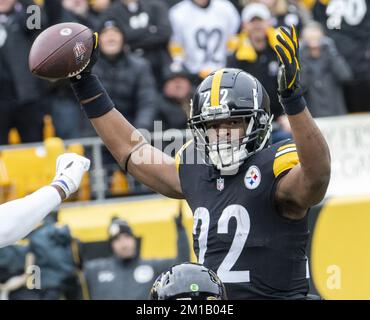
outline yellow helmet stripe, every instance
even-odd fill
[[[224,70],[225,69],[219,69],[214,75],[212,80],[211,91],[211,106],[214,107],[219,106],[220,102],[220,89],[221,81]]]

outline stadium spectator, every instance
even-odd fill
[[[35,34],[34,30],[28,30],[26,22],[28,17],[26,11],[26,7],[27,3],[20,2],[16,0],[2,0],[0,3],[0,111],[1,115],[0,120],[0,144],[8,144],[8,135],[9,131],[13,126],[18,129],[22,142],[37,142],[42,140],[43,136],[43,120],[44,112],[42,82],[31,74],[28,68],[28,56]]]
[[[170,61],[170,56],[167,49],[168,43],[171,33],[171,27],[168,16],[168,9],[166,5],[163,1],[153,0],[149,1],[141,0],[116,0],[108,9],[103,16],[102,20],[113,20],[117,21],[117,25],[125,35],[126,41],[131,50],[141,55],[150,61],[153,73],[159,85],[162,80],[162,67]]]
[[[194,77],[195,85],[212,71],[224,67],[226,63],[228,48],[228,42],[232,36],[236,34],[240,26],[240,18],[239,14],[235,8],[229,1],[221,0],[184,0],[179,3],[170,9],[170,19],[173,31],[170,47],[171,53],[174,60],[184,65]]]
[[[301,59],[301,81],[302,85],[307,91],[305,95],[309,109],[313,117],[320,117],[342,115],[347,113],[343,92],[342,85],[345,81],[349,81],[352,75],[350,67],[344,59],[338,52],[335,44],[333,40],[325,36],[322,26],[318,23],[312,22],[305,27],[302,32]]]
[[[151,260],[145,260],[140,257],[140,239],[136,237],[127,222],[117,218],[113,219],[109,229],[109,239],[113,253],[111,257],[89,261],[85,265],[85,275],[87,282],[91,299],[106,300],[104,299],[119,300],[130,300],[147,299],[153,282],[158,275],[174,264],[181,263],[189,260],[189,245],[185,230],[182,224],[182,217],[181,212],[175,221],[177,232],[177,256],[175,259]]]
[[[18,300],[33,299],[34,297],[31,291],[26,286],[28,275],[26,272],[28,266],[30,266],[34,263],[32,255],[28,254],[28,245],[23,245],[17,244],[1,248],[0,251],[0,300]]]
[[[190,99],[192,94],[193,88],[189,74],[181,64],[173,63],[169,66],[167,66],[164,72],[164,83],[162,93],[158,105],[159,110],[158,119],[162,121],[163,130],[172,129],[186,129],[187,116],[189,112]]]
[[[89,4],[88,0],[45,0],[45,4],[48,8],[50,24],[54,24],[64,22],[75,22],[83,24],[93,29],[98,28],[98,22],[95,18],[91,13]]]
[[[83,136],[87,136],[91,135],[92,130],[90,125],[83,116],[74,98],[68,81],[64,80],[60,80],[49,84],[50,94],[50,100],[51,106],[50,111],[57,136],[63,139],[75,139]],[[74,22],[84,24],[95,31],[99,25],[97,16],[90,11],[88,0],[45,0],[45,5],[48,9],[49,15],[48,15],[50,24],[55,24],[65,22]]]
[[[305,15],[302,12],[303,8],[295,1],[281,0],[258,0],[257,2],[265,4],[269,9],[272,15],[272,25],[276,28],[280,26],[290,27],[291,25],[295,25],[299,34],[301,30],[303,23],[302,15]],[[307,12],[305,16],[307,17]]]
[[[40,268],[41,280],[41,288],[32,291],[36,299],[43,300],[57,300],[61,298],[70,299],[81,299],[83,296],[82,285],[78,276],[80,268],[82,267],[81,263],[79,245],[78,241],[72,237],[68,226],[56,226],[57,211],[53,215],[49,215],[45,220],[44,224],[34,231],[30,236],[29,252],[33,254],[35,263]]]
[[[320,0],[314,1],[313,12],[314,19],[322,23],[326,30],[327,35],[334,40],[339,52],[349,64],[352,70],[353,76],[352,81],[347,82],[344,88],[345,97],[348,110],[352,112],[370,111],[370,19],[370,12],[369,1],[361,0],[347,1],[343,0],[327,1]]]
[[[276,32],[272,25],[271,14],[268,8],[264,4],[258,3],[253,3],[246,6],[242,12],[242,31],[239,37],[239,44],[234,54],[228,58],[227,67],[239,68],[250,73],[262,82],[270,98],[270,107],[275,120],[272,138],[274,142],[292,137],[291,136],[289,123],[287,117],[283,114],[283,110],[279,102],[277,91],[278,87],[277,80],[278,67],[279,67],[275,52],[273,48],[276,42]]]
[[[182,1],[183,0],[165,0],[166,4],[167,4],[168,8],[170,8],[178,3]]]
[[[94,18],[98,20],[97,21],[101,19],[101,14],[105,12],[110,6],[112,2],[112,0],[95,0],[91,2],[90,3],[91,14],[96,17]]]
[[[117,109],[138,128],[142,128],[152,130],[154,118],[157,112],[158,93],[157,92],[154,78],[149,64],[145,59],[125,50],[126,34],[119,29],[116,22],[111,20],[105,22],[100,33],[100,44],[101,56],[98,62],[94,68],[94,72],[98,75],[111,97]]]

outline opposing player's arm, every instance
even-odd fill
[[[24,237],[29,233],[53,210],[67,197],[78,189],[83,175],[88,169],[90,165],[89,160],[76,154],[65,154],[58,157],[57,164],[57,170],[55,178],[50,186],[46,186],[23,198],[11,201],[4,204],[0,205],[0,247],[7,246]]]
[[[120,112],[114,109],[99,117],[90,119],[96,131],[121,167],[126,170],[138,180],[157,192],[172,198],[183,198],[178,173],[176,167],[175,160],[161,151],[151,146],[139,132],[124,118]]]
[[[276,190],[275,198],[278,205],[286,215],[296,218],[304,217],[309,207],[318,203],[324,198],[330,179],[330,154],[328,146],[322,134],[310,114],[308,110],[299,85],[299,72],[300,68],[298,56],[299,48],[297,35],[294,27],[288,32],[282,28],[280,30],[281,34],[277,36],[278,45],[274,46],[281,63],[278,79],[280,101],[288,116],[296,146],[296,149],[300,163],[295,166],[283,177],[279,181]]]

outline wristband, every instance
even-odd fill
[[[111,99],[96,75],[89,74],[84,76],[79,80],[75,80],[71,81],[71,86],[75,95],[88,118],[96,118],[101,116],[113,109],[114,105],[113,101]],[[94,97],[96,96],[98,97],[86,103],[81,103],[81,101],[89,99]]]
[[[294,95],[290,97],[284,98],[280,96],[279,99],[287,115],[295,115],[303,111],[307,105],[306,101],[302,95],[298,94],[299,95]]]

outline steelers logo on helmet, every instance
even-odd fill
[[[260,82],[250,74],[239,69],[225,68],[212,73],[199,85],[194,95],[192,105],[192,112],[188,123],[193,133],[195,145],[206,164],[214,166],[224,174],[235,174],[240,166],[247,158],[260,151],[268,144],[271,131],[272,116],[270,114],[270,103],[268,95]],[[231,128],[225,137],[220,138],[220,130],[215,133],[210,130],[215,123],[228,123]]]

